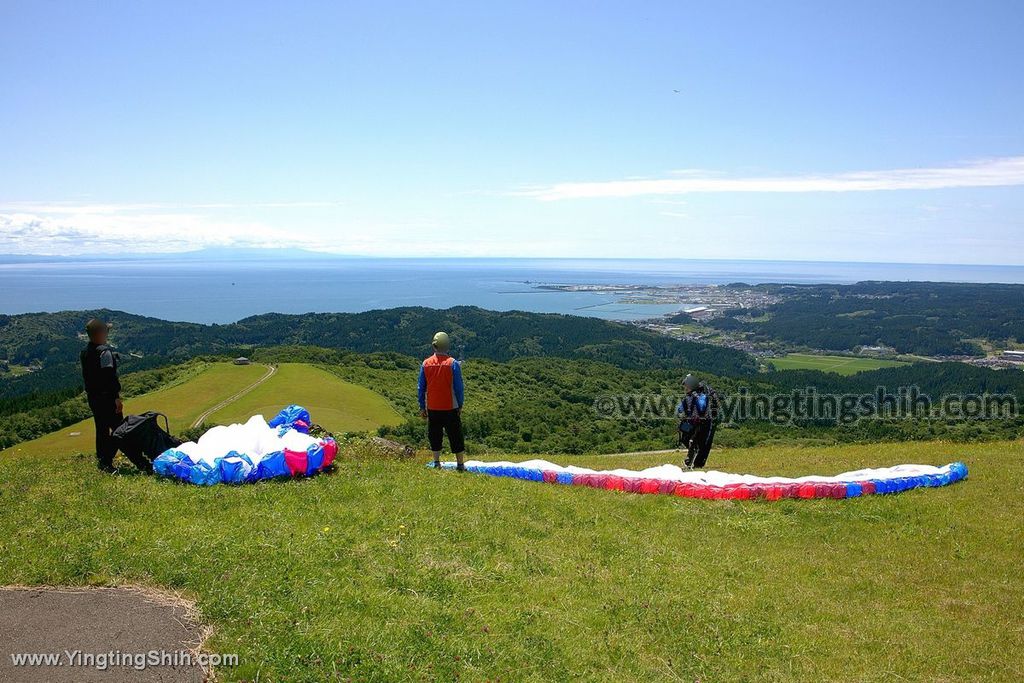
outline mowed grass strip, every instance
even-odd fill
[[[885,359],[822,355],[808,354],[797,354],[793,353],[777,358],[772,358],[768,361],[778,370],[799,369],[821,370],[827,372],[833,372],[843,375],[851,375],[859,372],[903,365],[907,363]]]
[[[211,415],[207,420],[212,423],[227,424],[246,421],[253,415],[261,414],[268,420],[289,404],[298,404],[309,410],[315,422],[334,432],[350,432],[373,431],[379,426],[399,424],[404,420],[383,396],[365,387],[347,382],[324,370],[307,364],[286,363],[279,366],[275,375],[250,392]]]
[[[208,407],[235,394],[259,380],[266,372],[266,367],[254,365],[246,366],[236,366],[229,363],[211,363],[198,369],[195,374],[166,388],[127,400],[124,407],[126,414],[136,414],[150,410],[161,412],[168,416],[172,432],[176,432],[186,428]],[[95,434],[93,422],[90,418],[35,440],[19,444],[8,451],[12,453],[64,453],[72,451],[94,452]]]
[[[775,447],[714,452],[711,463],[718,469],[765,474],[834,473],[870,465],[967,461],[971,478],[951,487],[847,500],[756,502],[691,500],[552,485],[426,469],[421,462],[379,461],[343,454],[334,473],[305,480],[200,488],[139,476],[104,476],[93,470],[89,457],[63,454],[0,456],[0,583],[71,585],[141,583],[183,591],[196,599],[205,619],[216,629],[208,647],[241,656],[242,667],[219,671],[222,680],[299,681],[508,680],[790,681],[795,680],[1020,680],[1024,673],[1020,540],[1024,534],[1024,446],[1020,441],[971,445],[933,442],[821,448]],[[673,460],[671,453],[644,456],[576,457],[571,461],[604,468],[645,466]]]

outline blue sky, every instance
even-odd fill
[[[182,250],[206,246],[298,246],[367,255],[743,258],[1022,264],[1024,255],[1024,2],[526,2],[506,3],[0,2],[0,252],[67,253]]]

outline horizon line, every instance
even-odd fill
[[[761,258],[632,256],[628,257],[606,256],[409,256],[402,255],[390,256],[354,254],[293,247],[228,246],[224,247],[210,247],[179,251],[83,254],[77,255],[0,252],[0,258],[39,259],[52,259],[62,261],[101,260],[142,260],[156,258],[172,258],[178,256],[195,256],[210,252],[283,252],[303,252],[309,256],[382,261],[394,260],[413,261],[599,261],[682,262],[703,262],[716,263],[735,262],[758,263],[831,264],[916,266],[1011,268],[1024,268],[1024,264],[911,261],[880,261],[813,259],[777,259]]]

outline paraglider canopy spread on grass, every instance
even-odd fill
[[[694,471],[667,464],[638,471],[622,469],[610,470],[596,470],[572,466],[560,466],[544,460],[530,460],[521,463],[469,461],[464,464],[468,472],[557,484],[583,486],[636,493],[660,494],[709,499],[755,499],[778,500],[784,498],[849,498],[875,494],[898,493],[912,488],[945,486],[967,477],[967,466],[960,461],[940,467],[909,464],[883,468],[857,470],[833,476],[812,475],[796,478],[755,476],[714,471]],[[456,468],[456,463],[442,463],[442,469]]]
[[[270,478],[311,476],[331,465],[337,453],[337,445],[332,437],[316,438],[309,435],[311,420],[309,412],[300,406],[289,405],[268,422],[260,415],[253,416],[246,423],[212,427],[195,442],[188,442],[163,453],[154,460],[154,471],[159,475],[201,485],[225,483],[242,484]]]

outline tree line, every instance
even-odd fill
[[[818,394],[873,394],[879,386],[894,391],[899,387],[916,386],[935,397],[950,393],[988,392],[1009,394],[1024,403],[1024,373],[1001,372],[954,363],[919,364],[860,373],[848,377],[811,370],[772,372],[729,377],[712,375],[700,367],[673,369],[635,369],[592,360],[536,357],[497,361],[475,357],[463,361],[468,394],[464,417],[470,452],[540,453],[604,453],[673,447],[677,426],[671,415],[684,373],[692,370],[711,383],[724,399],[746,392],[766,396],[784,395],[813,386]],[[781,424],[759,419],[739,419],[721,428],[717,444],[739,446],[776,442],[811,444],[945,438],[960,441],[1016,437],[1022,432],[1022,419],[959,421],[920,415],[904,419],[864,419],[853,424],[797,419]],[[315,364],[345,380],[365,386],[384,395],[406,419],[403,424],[378,430],[380,435],[413,445],[422,446],[424,425],[417,416],[416,379],[421,358],[393,352],[363,353],[303,345],[257,349],[253,358],[265,363],[302,362]],[[25,410],[0,415],[0,448],[51,432],[90,416],[83,395],[52,394],[52,405],[42,401]],[[126,374],[125,395],[134,396],[187,378],[212,360],[229,361],[230,357],[206,357],[183,364]],[[626,412],[608,414],[596,404],[606,396],[618,401]]]
[[[270,314],[250,317],[229,325],[207,325],[166,321],[116,311],[102,310],[0,316],[0,358],[22,365],[39,364],[43,369],[18,378],[0,379],[0,399],[64,389],[76,385],[78,355],[85,341],[81,333],[85,320],[98,316],[114,323],[111,340],[119,349],[125,369],[137,370],[183,362],[202,354],[249,355],[254,349],[283,345],[310,345],[365,353],[394,352],[415,356],[427,352],[434,331],[446,329],[457,342],[454,351],[458,357],[504,361],[522,357],[557,357],[601,360],[626,368],[704,367],[718,374],[736,374],[754,370],[754,362],[746,353],[726,348],[674,339],[629,325],[580,316],[493,311],[463,306],[445,310],[411,307],[355,313],[334,313],[294,315]]]

